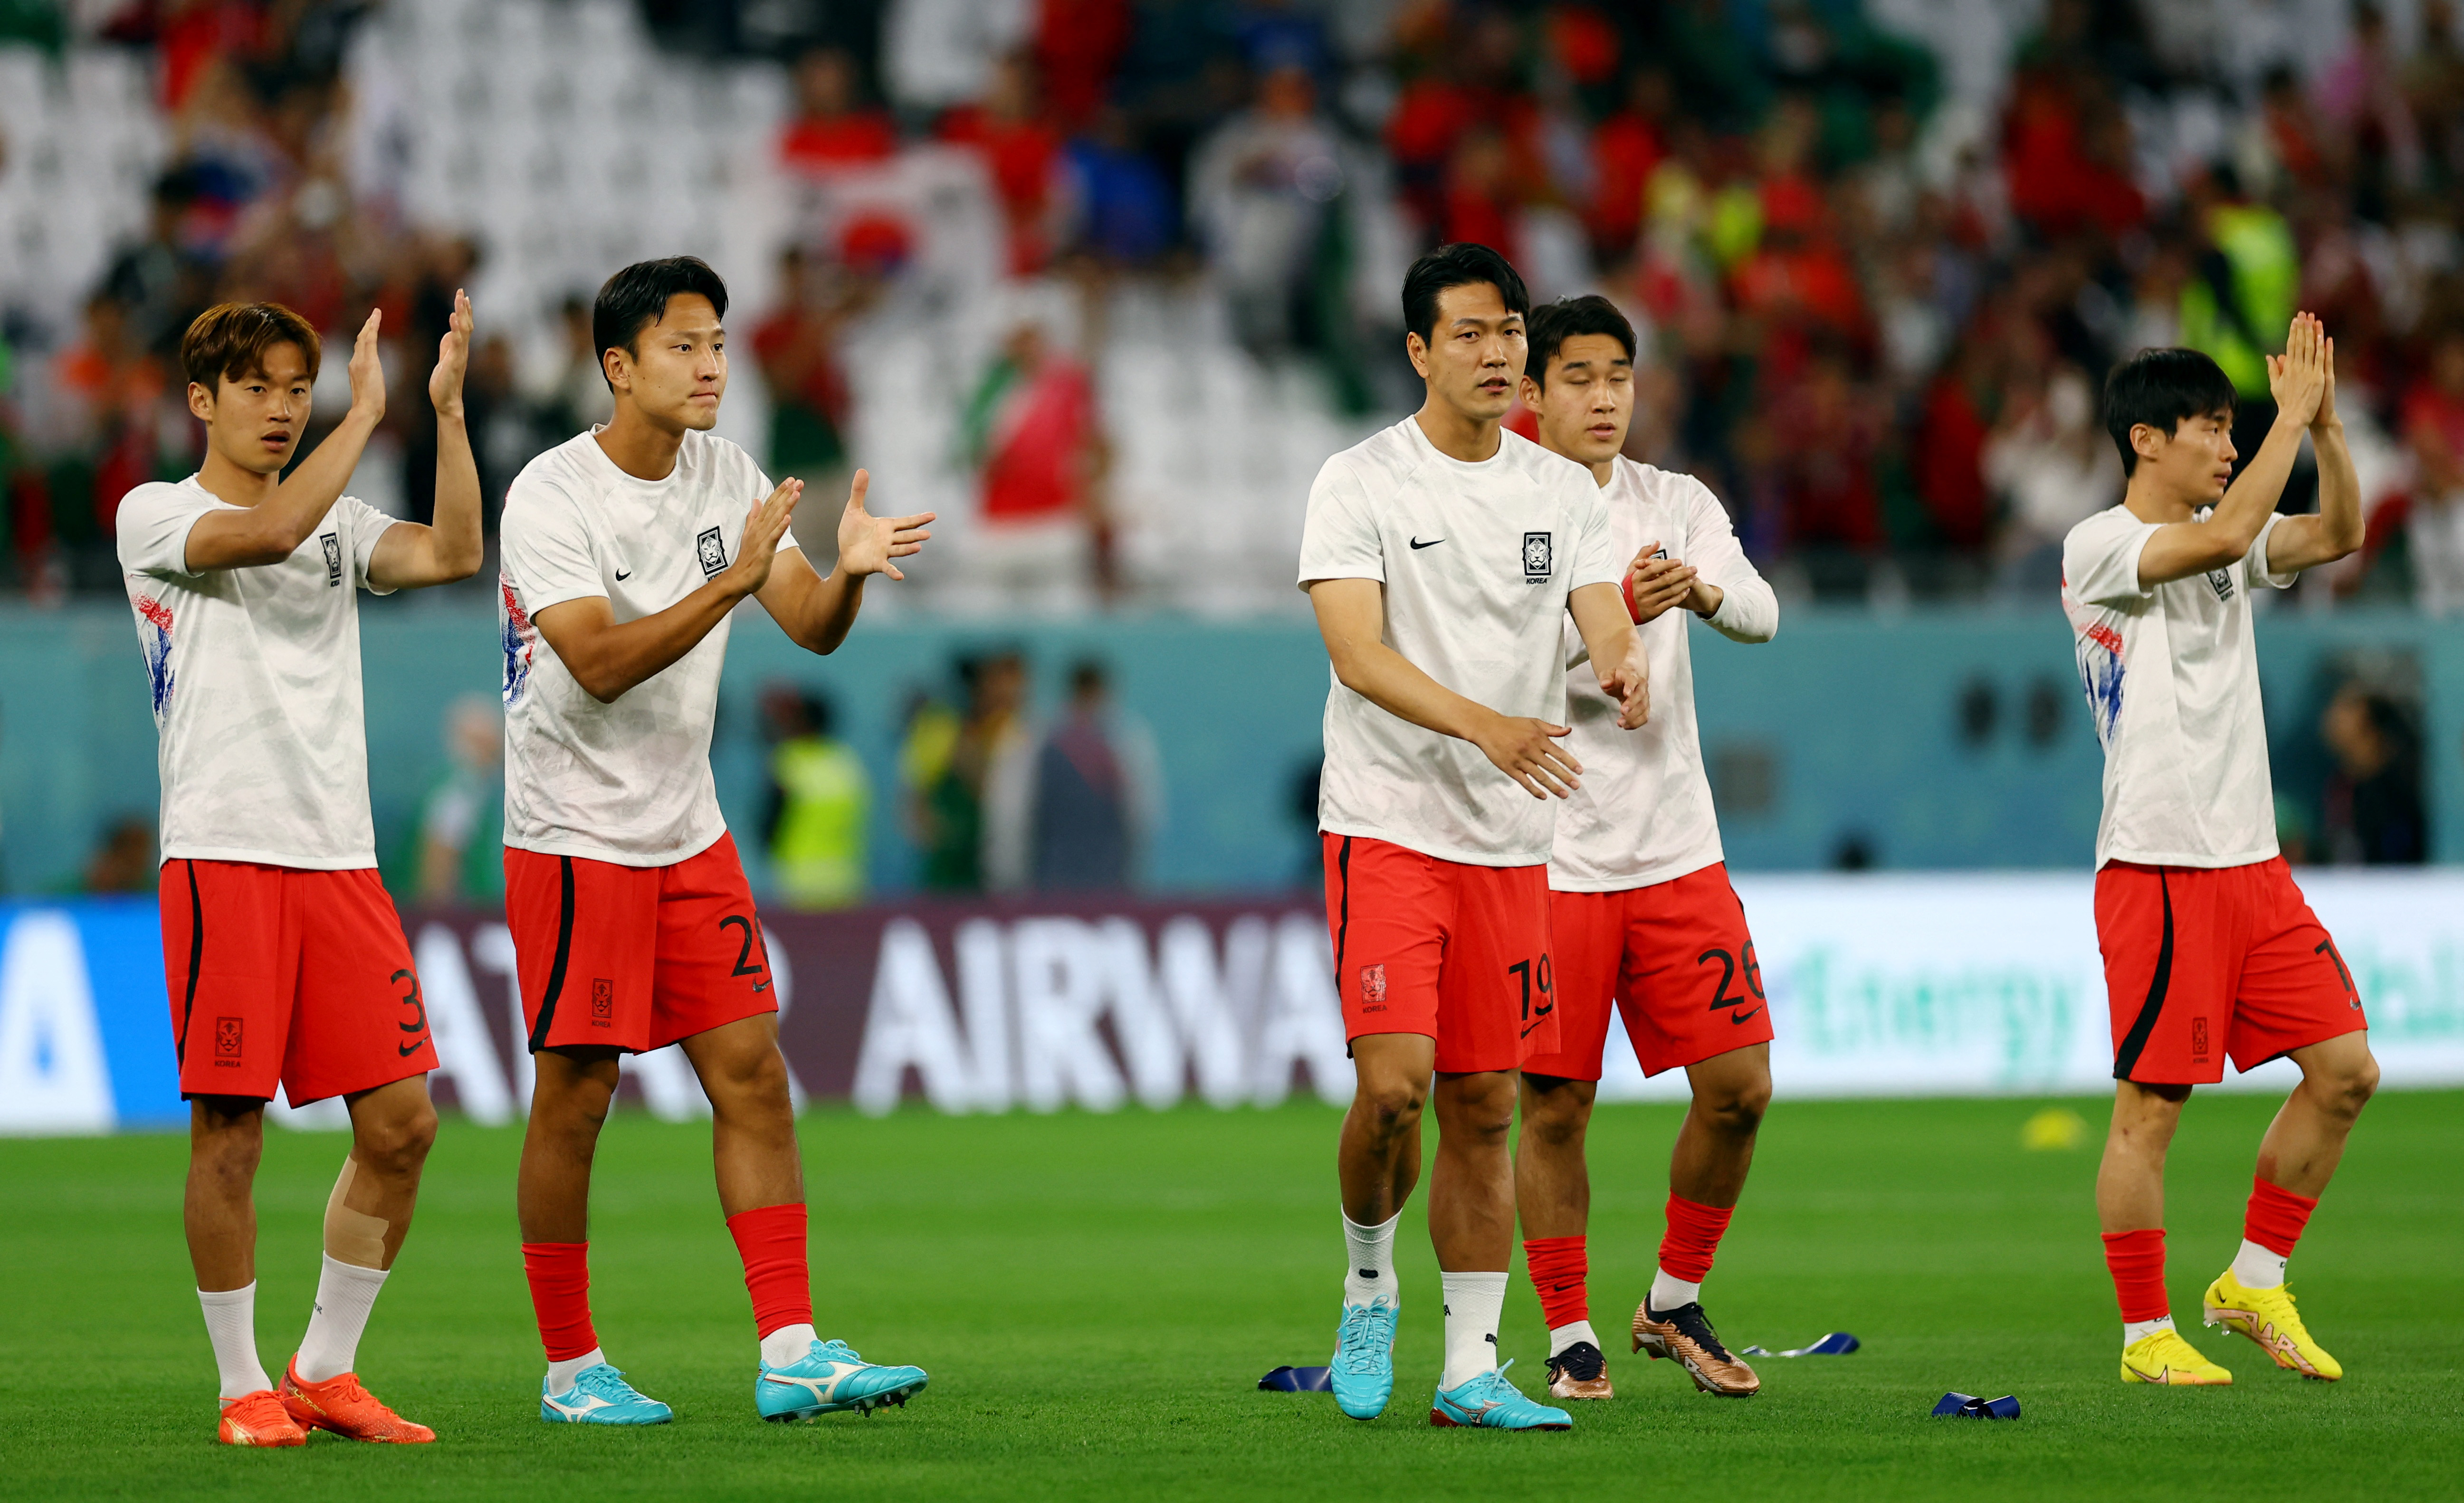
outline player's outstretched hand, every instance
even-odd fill
[[[457,289],[448,330],[440,340],[437,362],[429,380],[428,390],[436,411],[441,418],[457,421],[464,416],[463,386],[474,324],[467,292]]]
[[[756,505],[749,515],[737,557],[722,577],[737,596],[754,596],[766,584],[779,545],[787,533],[804,484],[798,478],[783,479],[767,498]]]
[[[928,512],[897,517],[874,517],[866,511],[865,499],[869,490],[869,471],[856,470],[838,530],[839,568],[854,577],[880,572],[896,581],[905,577],[891,560],[917,554],[931,534],[928,528],[937,513]]]
[[[383,419],[386,405],[385,383],[377,348],[382,311],[372,310],[357,336],[347,369],[351,393],[351,411],[372,424]]]
[[[2295,315],[2290,327],[2284,355],[2267,357],[2270,388],[2280,418],[2305,426],[2318,420],[2329,379],[2325,359],[2327,342],[2320,320],[2305,311]]]
[[[1557,740],[1569,734],[1570,728],[1534,718],[1495,716],[1485,729],[1471,738],[1487,758],[1536,798],[1565,797],[1579,785],[1580,762]]]
[[[1646,623],[1687,600],[1693,590],[1698,571],[1694,567],[1663,556],[1656,556],[1662,545],[1656,541],[1645,543],[1629,567],[1630,593],[1635,608],[1635,620],[1638,624]]]
[[[1630,730],[1638,729],[1647,722],[1649,711],[1648,677],[1649,671],[1646,650],[1639,630],[1626,633],[1627,647],[1623,659],[1614,663],[1594,663],[1601,690],[1619,703],[1618,728]]]

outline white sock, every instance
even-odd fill
[[[1589,1320],[1585,1319],[1551,1328],[1550,1332],[1550,1357],[1554,1358],[1573,1345],[1588,1342],[1597,1348],[1600,1344]]]
[[[807,1322],[783,1326],[759,1339],[760,1361],[771,1367],[785,1366],[803,1359],[819,1340],[815,1327]]]
[[[2232,1272],[2236,1280],[2247,1289],[2277,1288],[2285,1282],[2288,1258],[2245,1238],[2232,1265]]]
[[[219,1373],[219,1397],[227,1401],[272,1387],[255,1347],[253,1333],[253,1304],[256,1286],[253,1281],[241,1289],[223,1292],[197,1291]]]
[[[377,1296],[387,1276],[387,1271],[345,1263],[325,1254],[313,1311],[295,1363],[299,1379],[307,1383],[322,1383],[355,1369],[356,1353]]]
[[[2123,1345],[2125,1350],[2131,1345],[2156,1330],[2173,1330],[2173,1318],[2168,1314],[2153,1320],[2142,1321],[2125,1321],[2123,1331]]]
[[[1385,1223],[1371,1228],[1353,1222],[1346,1213],[1343,1222],[1349,1260],[1346,1276],[1344,1298],[1346,1305],[1367,1304],[1382,1295],[1392,1309],[1399,1309],[1399,1292],[1393,1266],[1393,1247],[1396,1229],[1401,1214],[1400,1209]]]
[[[604,1348],[594,1347],[591,1351],[578,1358],[561,1361],[551,1361],[548,1365],[546,1390],[551,1395],[563,1394],[571,1389],[579,1374],[589,1367],[605,1362]]]
[[[1699,1302],[1702,1284],[1679,1279],[1663,1269],[1659,1271],[1647,1296],[1647,1303],[1650,1310],[1664,1314],[1689,1303]]]
[[[1497,1336],[1507,1276],[1506,1272],[1487,1273],[1441,1273],[1445,1360],[1440,1387],[1451,1389],[1483,1372],[1494,1370],[1498,1364]]]

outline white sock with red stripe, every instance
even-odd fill
[[[254,1281],[239,1290],[212,1292],[197,1291],[219,1373],[219,1398],[228,1401],[272,1387],[254,1344],[253,1318]]]

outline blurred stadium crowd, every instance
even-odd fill
[[[2464,38],[2453,0],[0,0],[0,594],[37,605],[118,597],[112,512],[131,485],[194,465],[174,350],[188,317],[221,298],[278,298],[337,335],[382,308],[395,399],[353,490],[400,515],[428,508],[434,451],[420,383],[456,285],[473,289],[482,326],[468,390],[491,505],[528,457],[605,414],[587,298],[610,269],[649,254],[701,253],[731,279],[738,359],[721,430],[828,495],[862,463],[883,503],[943,513],[930,568],[873,604],[1000,617],[1155,605],[1213,615],[1298,610],[1289,567],[1309,482],[1325,456],[1417,404],[1394,293],[1412,255],[1445,238],[1500,245],[1543,296],[1604,290],[1645,330],[1636,456],[1702,474],[1733,510],[1750,552],[1793,599],[2052,602],[2061,534],[2118,495],[2120,470],[2094,413],[2107,365],[2145,344],[2190,342],[2213,353],[2241,386],[2248,445],[2269,419],[2259,359],[2298,305],[2327,318],[2372,524],[2365,555],[2303,582],[2305,606],[2381,601],[2443,615],[2464,606]],[[902,709],[896,767],[859,761],[808,685],[759,694],[769,883],[781,902],[831,906],[863,897],[868,822],[909,845],[921,887],[949,892],[1134,884],[1160,795],[1154,743],[1088,661],[1038,717],[1016,654],[959,660]],[[2358,674],[2299,736],[2316,816],[2287,815],[2287,850],[2308,860],[2419,861],[2425,853],[2420,689]],[[437,774],[385,855],[406,892],[484,899],[495,889],[495,713],[470,701],[445,714]],[[102,831],[85,886],[143,886],[151,831],[135,818]],[[347,404],[337,338],[319,393],[328,422]]]
[[[602,274],[633,255],[683,249],[712,256],[737,288],[738,373],[728,429],[825,490],[855,464],[954,520],[931,591],[953,609],[1167,601],[1213,611],[1289,607],[1288,555],[1309,476],[1326,453],[1415,403],[1393,291],[1409,256],[1443,238],[1499,244],[1545,295],[1603,289],[1649,329],[1637,454],[1705,476],[1788,590],[1823,599],[2048,598],[2063,531],[2114,497],[2120,473],[2093,412],[2103,369],[2147,343],[2198,344],[2234,374],[2254,441],[2268,418],[2260,356],[2298,304],[2327,318],[2373,518],[2368,551],[2309,588],[2448,611],[2464,601],[2464,43],[2453,0],[1690,0],[1499,5],[1443,0],[8,0],[0,6],[0,443],[8,586],[37,599],[113,589],[112,508],[137,479],[184,473],[194,453],[171,355],[187,317],[220,297],[277,297],[335,331],[382,307],[402,395],[358,490],[411,516],[426,507],[432,450],[415,383],[457,284],[472,285],[483,317],[471,398],[492,495],[530,455],[602,411],[584,301]]]

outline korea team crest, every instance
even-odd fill
[[[1360,988],[1363,1004],[1381,1007],[1387,999],[1387,978],[1385,967],[1383,963],[1362,967],[1360,972]]]
[[[726,567],[727,561],[720,529],[715,526],[700,533],[696,539],[697,557],[706,577],[716,575]]]
[[[1553,536],[1551,532],[1539,531],[1523,534],[1522,560],[1526,582],[1544,582],[1553,576]]]

